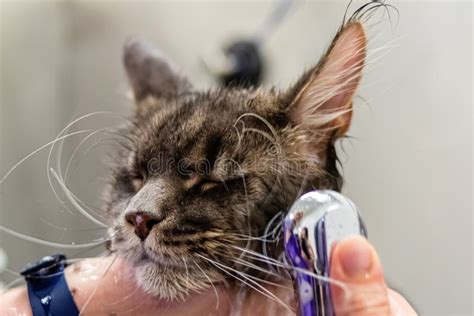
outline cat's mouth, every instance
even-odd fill
[[[228,258],[232,257],[231,252],[232,248],[230,243],[226,239],[222,238],[225,234],[222,232],[208,231],[197,234],[189,234],[186,236],[171,236],[158,232],[154,229],[147,237],[142,240],[136,236],[136,234],[128,225],[116,230],[112,243],[111,250],[119,252],[119,255],[131,263],[138,269],[151,269],[148,271],[160,271],[160,275],[166,278],[164,275],[184,275],[186,276],[199,274],[196,278],[204,278],[203,282],[208,282],[209,280],[205,274],[211,274],[213,280],[222,280],[222,273],[219,272],[219,266],[231,264],[228,259],[222,261],[222,258]]]
[[[168,250],[166,254],[151,250],[142,244],[140,247],[140,254],[136,257],[137,265],[148,265],[152,264],[157,266],[162,267],[170,268],[174,270],[185,270],[190,260],[186,256],[178,255],[179,254],[174,255],[169,253],[173,250]]]
[[[214,238],[218,233],[207,233],[208,239],[181,236],[177,239],[170,236],[164,241],[157,235],[151,235],[144,240],[135,239],[131,231],[118,230],[120,234],[115,234],[111,247],[111,251],[117,251],[120,256],[130,263],[133,268],[138,285],[146,292],[167,299],[184,298],[188,293],[203,291],[217,284],[226,283],[231,269],[225,267],[231,265],[230,259],[224,259],[232,257],[229,250],[232,246]],[[230,255],[224,255],[226,250]],[[219,232],[219,236],[224,234]]]

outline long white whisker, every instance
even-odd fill
[[[51,278],[60,275],[64,273],[64,271],[63,271],[52,274],[46,275],[28,275],[28,278],[35,279],[42,279]],[[79,258],[75,259],[70,259],[63,261],[69,264],[72,263],[78,262],[89,258]],[[3,270],[14,275],[19,276],[22,278],[24,278],[21,274],[10,269],[7,268]],[[56,266],[62,263],[54,263],[49,266],[50,267],[52,267]]]
[[[237,161],[233,160],[237,165],[239,170],[239,172],[241,175],[244,191],[244,193],[246,198],[247,212],[247,224],[249,232],[251,231],[250,213],[250,209],[249,202],[247,186],[244,172],[240,165]],[[247,243],[247,246],[249,246],[251,242],[250,239]]]
[[[256,237],[243,234],[233,234],[229,233],[228,235],[233,237],[234,240],[239,241],[239,240],[246,241],[250,240],[253,241],[272,242],[276,241],[272,239],[267,239],[260,237]]]
[[[106,228],[100,227],[81,229],[69,229],[68,227],[64,226],[60,226],[52,223],[48,220],[42,217],[40,217],[39,220],[45,224],[57,230],[63,231],[84,232],[102,231],[109,228]]]
[[[276,273],[273,272],[265,269],[257,265],[251,263],[242,259],[236,259],[228,258],[231,260],[236,263],[250,268],[264,273],[278,278],[281,278],[281,276]]]
[[[259,271],[263,272],[270,275],[280,278],[281,278],[281,276],[275,273],[273,273],[258,266],[250,263],[243,260],[237,260],[231,259],[234,263],[239,264],[246,267]],[[291,289],[290,287],[270,281],[263,279],[247,274],[245,274],[249,277],[257,281],[278,287],[287,289]]]
[[[281,275],[277,274],[272,271],[267,270],[261,267],[249,262],[242,259],[241,258],[242,256],[238,258],[231,257],[227,255],[228,254],[222,252],[218,252],[220,255],[225,257],[229,259],[235,263],[260,271],[266,274],[271,275],[278,278],[281,278]],[[273,282],[264,280],[257,278],[255,278],[264,282],[269,282],[274,285],[278,285],[274,283]],[[224,242],[219,244],[221,244],[225,246]],[[242,273],[249,275],[243,272],[241,272],[241,273]]]
[[[85,157],[86,157],[89,152],[90,151],[95,147],[99,145],[116,145],[117,143],[115,139],[111,138],[105,138],[95,142],[85,149],[84,151],[78,159],[74,163],[70,160],[71,165],[67,165],[65,174],[64,179],[64,183],[67,185],[69,177],[73,175],[80,161]],[[105,141],[110,141],[108,142]]]
[[[255,287],[244,280],[226,270],[225,268],[219,266],[212,262],[211,263],[211,264],[231,277],[236,279],[264,296],[269,298],[272,299],[274,299],[273,298],[264,292]],[[240,275],[240,273],[236,273],[239,275]]]
[[[78,145],[72,154],[66,166],[65,172],[64,174],[63,181],[67,186],[69,176],[72,172],[71,168],[77,166],[78,162],[87,155],[89,151],[93,148],[98,145],[112,145],[120,144],[116,138],[112,137],[104,138],[94,143],[87,148],[82,154],[77,161],[73,166],[72,165],[80,148],[84,145],[84,143],[92,137],[102,131],[105,134],[110,134],[117,137],[117,136],[122,137],[126,139],[123,135],[120,134],[108,129],[109,128],[104,128],[91,133],[84,138]],[[111,142],[104,142],[109,141]]]
[[[70,166],[76,155],[84,143],[92,137],[97,134],[107,129],[100,129],[92,132],[81,140],[81,142],[77,145],[75,149],[71,155],[69,160],[66,166],[65,172],[64,174],[64,178],[60,178],[65,181],[64,182],[66,185]],[[58,166],[58,171],[62,170],[61,169],[60,170]],[[59,144],[62,145],[62,144],[63,143]]]
[[[189,272],[188,267],[186,261],[184,257],[182,257],[182,260],[185,267],[186,275],[186,284],[189,285]]]
[[[19,161],[2,177],[0,181],[0,185],[3,184],[10,174],[19,166],[24,162],[37,153],[42,150],[55,143],[64,139],[78,134],[90,132],[92,130],[80,130],[82,131],[78,131],[68,134],[49,142],[46,144],[38,148],[29,154]]]
[[[273,266],[262,260],[256,260],[258,261],[262,261],[268,265],[268,267],[272,270],[267,270],[262,267],[259,266],[249,262],[243,259],[246,255],[243,251],[242,255],[237,258],[229,257],[227,256],[230,260],[238,264],[240,264],[259,271],[272,276],[279,278],[283,278],[280,274],[276,273],[276,271],[273,267]],[[223,243],[222,243],[219,243],[225,246],[227,245]],[[219,253],[222,255],[227,255],[224,253]]]
[[[111,112],[105,111],[98,111],[96,112],[88,113],[74,120],[61,130],[56,139],[60,139],[62,134],[67,132],[72,126],[81,121],[92,116],[100,115],[105,114],[111,115],[115,115],[123,118],[123,115]],[[64,202],[59,196],[56,190],[52,184],[51,177],[49,172],[51,163],[51,159],[53,151],[55,146],[55,141],[51,147],[49,152],[46,166],[46,170],[48,181],[50,185],[52,191],[56,198],[65,208],[69,213],[73,214]],[[61,181],[63,179],[62,174],[60,160],[62,152],[61,153],[64,140],[60,144],[60,149],[57,166]]]
[[[276,301],[289,310],[293,312],[293,310],[273,293],[258,283],[247,276],[243,273],[235,269],[226,266],[218,262],[208,258],[199,254],[195,254],[206,260],[215,266],[221,268],[221,270],[239,280],[260,293],[265,296]],[[233,275],[227,271],[231,271],[235,273],[255,285],[255,287]]]
[[[108,306],[112,306],[118,304],[118,303],[126,301],[127,299],[131,297],[141,289],[137,286],[134,290],[125,296],[120,299],[113,302],[107,304]]]
[[[3,226],[0,226],[0,231],[3,231],[15,237],[31,242],[50,247],[58,248],[71,249],[77,249],[88,248],[93,246],[97,246],[105,243],[108,239],[101,239],[93,242],[80,244],[66,244],[58,243],[47,241],[37,238],[26,235],[7,228]]]
[[[267,127],[272,133],[276,141],[276,142],[280,143],[279,140],[279,136],[278,134],[272,125],[272,124],[262,117],[254,113],[250,112],[242,114],[239,118],[236,119],[234,125],[244,117],[250,116],[256,118],[265,124]]]
[[[87,213],[91,214],[91,213],[96,216],[101,218],[102,220],[107,221],[107,218],[103,215],[86,204],[77,197],[74,193],[69,190],[68,191],[68,192],[74,200],[76,200],[78,204],[85,209],[89,210],[89,212]],[[102,227],[100,228],[104,228],[106,227]],[[108,226],[107,227],[108,229]]]
[[[83,215],[92,222],[102,227],[107,228],[108,226],[91,215],[84,209],[83,209],[72,195],[72,194],[62,181],[54,169],[51,168],[50,171],[53,175],[64,192],[66,196],[73,206]]]
[[[269,221],[267,225],[263,235],[259,236],[252,236],[244,234],[233,233],[229,233],[229,235],[236,236],[240,238],[234,238],[237,240],[255,240],[265,242],[274,242],[278,239],[275,236],[274,231],[282,224],[277,224],[277,225],[272,232],[268,231],[278,217],[282,216],[282,212],[280,211],[275,214],[273,218]],[[273,235],[273,239],[269,239],[267,238]]]
[[[110,264],[105,271],[101,277],[93,291],[84,304],[79,313],[79,316],[83,314],[84,311],[90,302],[97,291],[101,282],[112,267],[115,262],[117,258],[117,255],[115,255]]]
[[[217,302],[216,303],[216,310],[218,310],[219,306],[220,298],[218,294],[218,292],[214,284],[210,278],[205,272],[194,259],[193,262],[203,274],[208,280],[210,285],[211,285],[214,291],[216,298]]]
[[[294,270],[301,273],[311,276],[321,281],[330,283],[341,288],[347,292],[348,288],[347,285],[340,281],[327,277],[316,274],[310,271],[281,262],[276,260],[272,258],[266,257],[256,252],[250,251],[246,249],[237,246],[233,246],[242,251],[246,252],[250,255],[254,255],[252,259],[274,265],[282,268]]]
[[[16,279],[6,285],[5,288],[6,290],[10,289],[18,284],[20,284],[23,280],[24,282],[24,277],[20,277]],[[2,293],[0,292],[0,294],[4,294]]]
[[[11,274],[17,276],[21,276],[20,273],[16,272],[15,271],[8,268],[4,268],[3,271]]]

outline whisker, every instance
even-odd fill
[[[137,293],[140,288],[137,286],[134,291],[133,291],[120,299],[110,303],[105,304],[108,306],[112,306],[125,301],[129,298],[133,296],[136,292]]]
[[[8,268],[4,268],[2,272],[6,272],[16,276],[21,276],[20,273],[16,272],[13,270]]]
[[[80,249],[87,248],[103,244],[108,240],[106,239],[102,239],[95,241],[87,243],[79,244],[71,243],[73,244],[66,244],[58,243],[47,241],[37,238],[20,233],[0,225],[0,231],[2,231],[20,239],[31,242],[50,247],[58,248],[71,249]]]
[[[69,161],[66,170],[66,171],[64,179],[65,184],[67,185],[68,181],[71,176],[75,174],[77,168],[81,160],[85,158],[91,150],[100,145],[100,146],[104,146],[106,145],[111,146],[115,145],[122,146],[122,144],[117,140],[111,137],[107,138],[104,138],[95,142],[86,148],[77,159],[74,156],[75,161],[70,160],[71,164],[72,165],[69,165]]]
[[[122,315],[137,315],[134,313],[132,313],[144,305],[145,305],[145,300],[143,300],[138,304],[132,304],[134,305],[130,308],[125,310],[121,310],[120,313]],[[117,313],[111,312],[113,313],[109,313],[109,315],[113,315]],[[128,294],[127,296],[129,296]],[[154,308],[153,309],[154,311]]]
[[[270,122],[265,119],[259,115],[256,114],[251,112],[250,112],[242,114],[239,118],[237,118],[234,124],[234,127],[237,122],[238,122],[244,117],[251,116],[249,117],[254,117],[263,122],[272,133],[276,141],[279,143],[280,138],[279,138],[278,134]]]
[[[124,136],[110,130],[106,128],[103,128],[90,133],[90,134],[85,137],[84,138],[76,147],[74,151],[71,155],[66,167],[64,175],[64,183],[67,184],[67,182],[70,171],[71,166],[79,151],[84,144],[85,143],[91,138],[97,134],[102,132],[106,134],[109,134],[117,136]],[[120,144],[120,142],[116,139],[112,137],[108,137],[110,138],[101,139],[103,140],[96,142],[91,146],[87,148],[82,157],[93,147],[97,145],[102,143],[102,141],[106,140],[110,140]],[[112,145],[112,142],[108,143]]]
[[[68,134],[49,142],[46,144],[38,148],[23,158],[19,161],[9,170],[7,172],[1,179],[0,181],[0,185],[3,184],[10,174],[19,166],[24,162],[37,153],[51,145],[66,138],[83,133],[89,132],[92,130],[80,130],[82,131],[78,131]]]
[[[103,128],[92,132],[81,140],[71,155],[66,167],[63,180],[66,185],[70,166],[76,155],[84,143],[92,137],[97,134],[106,130],[107,129]],[[59,167],[58,165],[58,170],[62,170]],[[60,153],[63,150],[59,150]],[[57,160],[60,161],[60,159]]]
[[[229,259],[235,263],[240,264],[242,265],[253,269],[264,273],[275,277],[277,278],[284,279],[280,274],[276,273],[276,270],[272,268],[274,266],[268,265],[270,269],[271,270],[267,270],[263,268],[241,258],[247,255],[243,254],[239,258],[229,257],[227,253],[219,252],[219,254]],[[219,243],[225,246],[227,245],[223,243],[222,243]],[[265,280],[261,280],[264,281],[265,283]]]
[[[188,268],[187,263],[184,257],[182,257],[182,260],[185,267],[186,273],[186,284],[189,285],[189,272]]]
[[[280,240],[281,226],[282,228],[283,223],[281,220],[275,227],[272,232],[273,240],[272,242],[278,244]],[[264,241],[263,243],[262,250],[264,256],[269,257],[268,252],[268,242]],[[267,265],[272,271],[276,272],[276,270],[272,265],[268,265],[267,263]],[[281,211],[281,217],[283,217],[283,213]],[[266,229],[267,230],[270,226],[269,224]]]
[[[271,262],[275,262],[280,264],[281,262],[273,258],[266,256],[263,255],[255,251],[253,251],[249,249],[243,248],[235,245],[231,245],[231,247],[232,247],[243,252],[245,252],[248,254],[261,259],[270,261]]]
[[[259,266],[245,260],[241,259],[234,259],[231,257],[227,257],[227,258],[236,263],[253,269],[264,273],[275,277],[277,278],[281,278],[282,277],[278,274],[271,271],[265,269]]]
[[[281,276],[268,270],[266,270],[258,266],[246,261],[242,260],[237,260],[229,258],[233,262],[252,269],[274,276],[278,278],[282,278]],[[281,284],[280,284],[267,280],[263,279],[247,274],[248,276],[257,281],[261,282],[278,287],[288,289],[293,289],[289,287]]]
[[[105,111],[98,111],[96,112],[88,113],[74,120],[61,130],[56,139],[59,139],[62,134],[67,132],[72,126],[81,121],[87,118],[94,116],[107,114],[110,115],[114,115],[124,119],[128,121],[128,119],[122,115],[116,113]],[[59,201],[70,214],[74,214],[73,213],[59,196],[59,195],[53,185],[49,171],[51,168],[51,159],[53,151],[54,151],[55,143],[53,143],[49,151],[46,166],[47,177],[52,191],[57,200]],[[63,139],[60,143],[60,149],[58,152],[58,157],[56,166],[59,173],[60,179],[63,180],[61,168],[61,158],[64,141]]]
[[[91,257],[85,257],[83,258],[76,258],[68,259],[61,261],[61,263],[65,263],[68,265],[83,261],[84,260],[91,259],[95,259]],[[48,275],[40,276],[31,276],[30,274],[29,278],[46,278],[53,277],[59,275],[63,273],[63,271],[57,273]],[[4,271],[17,276],[21,276],[21,274],[20,273],[8,268],[5,268]],[[59,264],[57,263],[53,263],[47,267],[53,267]]]
[[[110,264],[105,271],[101,277],[93,291],[84,304],[79,313],[79,315],[82,315],[84,311],[90,302],[97,291],[101,282],[109,271],[115,262],[117,258],[117,255],[115,255]]]
[[[82,229],[71,229],[67,227],[63,226],[56,225],[52,223],[48,220],[44,219],[45,218],[39,217],[40,221],[49,226],[55,229],[62,231],[66,231],[83,232],[98,231],[108,229],[108,226],[107,228],[103,227],[99,227]]]
[[[242,251],[247,253],[250,255],[254,255],[252,259],[274,265],[282,268],[294,270],[301,273],[311,276],[314,278],[324,282],[330,283],[341,288],[347,293],[348,288],[346,284],[342,282],[332,278],[319,275],[310,271],[281,262],[276,260],[272,258],[266,257],[256,252],[252,251],[236,246],[231,246],[237,248]]]
[[[50,171],[53,175],[63,190],[66,195],[66,196],[73,206],[83,215],[92,222],[104,228],[108,228],[108,226],[91,215],[83,208],[82,208],[72,195],[72,194],[62,181],[54,169],[51,168]]]
[[[94,210],[94,208],[88,205],[78,198],[74,193],[69,190],[68,191],[73,199],[76,200],[79,205],[85,209],[86,209],[92,214],[96,216],[101,218],[103,221],[107,221],[107,218],[98,211]],[[104,228],[106,227],[101,227]]]
[[[244,241],[248,240],[253,241],[272,242],[276,241],[274,240],[267,239],[260,237],[251,236],[243,234],[237,234],[229,233],[226,235],[231,236],[236,236],[232,238],[236,241]]]
[[[242,136],[245,135],[246,132],[252,132],[261,135],[265,138],[269,140],[272,144],[276,145],[275,141],[269,135],[263,131],[259,129],[254,128],[250,128],[244,127],[241,133]],[[278,147],[280,146],[275,146]]]
[[[104,244],[99,244],[99,243],[96,245],[76,252],[70,257],[76,257],[88,252],[104,246]],[[101,258],[109,255],[114,252],[113,251],[105,250],[95,257]],[[107,238],[106,238],[104,242],[105,243],[110,242],[111,239]],[[109,237],[112,238],[114,237],[113,234]]]
[[[245,176],[245,174],[243,170],[238,162],[232,159],[232,161],[236,163],[238,168],[241,175],[244,191],[245,196],[246,200],[247,210],[247,217],[246,215],[247,221],[248,230],[250,233],[251,229],[250,212],[250,208],[248,194],[247,186]],[[247,243],[247,247],[249,246],[251,241],[249,240]]]
[[[9,283],[5,286],[5,289],[8,290],[21,283],[25,280],[24,279],[23,277],[20,277],[16,279]]]
[[[224,265],[218,262],[201,255],[197,253],[196,255],[206,260],[227,274],[237,279],[248,286],[252,288],[261,294],[279,303],[293,313],[293,310],[273,293],[258,283],[247,276],[243,273],[237,270],[230,267]],[[229,272],[230,270],[248,281],[246,282],[238,277]],[[248,282],[252,282],[255,286],[250,285]]]
[[[192,260],[193,262],[203,274],[208,280],[210,285],[211,285],[214,291],[216,298],[217,302],[216,303],[216,310],[220,309],[219,308],[219,306],[220,298],[218,292],[214,284],[210,278],[205,272],[199,265],[195,260]]]
[[[244,234],[234,233],[226,233],[226,235],[231,236],[235,236],[239,238],[234,238],[234,240],[247,240],[267,242],[274,242],[278,240],[278,237],[275,237],[275,232],[281,225],[281,223],[277,224],[271,232],[268,231],[269,229],[277,218],[282,216],[282,211],[280,211],[268,222],[267,226],[263,235],[259,236],[253,236]],[[274,237],[271,239],[267,239],[267,237]]]

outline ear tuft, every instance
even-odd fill
[[[185,77],[179,74],[174,65],[164,57],[160,50],[154,47],[150,43],[140,40],[133,39],[127,42],[124,47],[123,61],[129,80],[134,92],[135,99],[139,101],[149,96],[160,98],[168,98],[173,97],[191,90],[191,85]]]
[[[291,121],[305,133],[313,144],[304,146],[316,146],[319,148],[305,148],[305,152],[324,151],[327,147],[327,143],[345,134],[349,128],[352,115],[352,99],[361,78],[366,54],[366,38],[363,26],[357,22],[351,22],[340,30],[326,53],[317,66],[301,78],[299,82],[290,93],[292,100],[288,110]]]

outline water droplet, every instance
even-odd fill
[[[45,305],[49,305],[51,301],[51,299],[52,299],[50,295],[49,295],[47,296],[46,296],[42,298],[41,298],[40,302],[41,300],[41,304]]]

